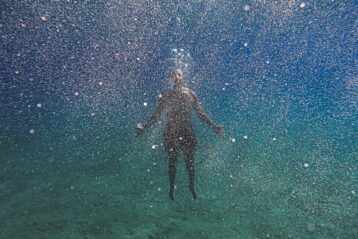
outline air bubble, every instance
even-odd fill
[[[48,21],[49,20],[49,16],[46,14],[42,16],[41,15],[41,20],[44,21]]]
[[[306,226],[307,231],[312,232],[316,231],[315,230],[315,224],[311,223],[308,223]]]

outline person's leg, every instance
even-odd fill
[[[185,157],[187,172],[188,170],[189,182],[189,188],[193,196],[194,200],[197,198],[197,197],[194,186],[195,169],[194,166],[194,147],[188,147],[190,148],[185,148],[183,152]]]
[[[169,198],[172,200],[174,200],[173,194],[174,192],[174,187],[176,172],[177,153],[177,152],[178,151],[173,148],[171,148],[168,150],[169,162],[169,179],[170,185]]]

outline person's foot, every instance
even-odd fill
[[[169,194],[169,198],[173,201],[174,201],[174,196],[173,195],[174,191],[170,190]]]
[[[196,200],[197,199],[197,195],[193,187],[189,187],[190,190],[192,194],[193,198],[193,200]]]

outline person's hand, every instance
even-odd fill
[[[138,138],[144,134],[144,130],[145,131],[143,126],[139,124],[138,124],[136,128],[136,132],[134,137],[137,138]]]
[[[223,137],[224,135],[224,133],[222,129],[222,126],[216,125],[214,128],[215,133],[220,136]]]

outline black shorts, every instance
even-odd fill
[[[165,149],[167,152],[178,151],[179,149],[183,150],[184,149],[193,149],[196,145],[196,138],[193,130],[191,129],[187,129],[189,130],[166,130],[164,134],[164,143]]]

